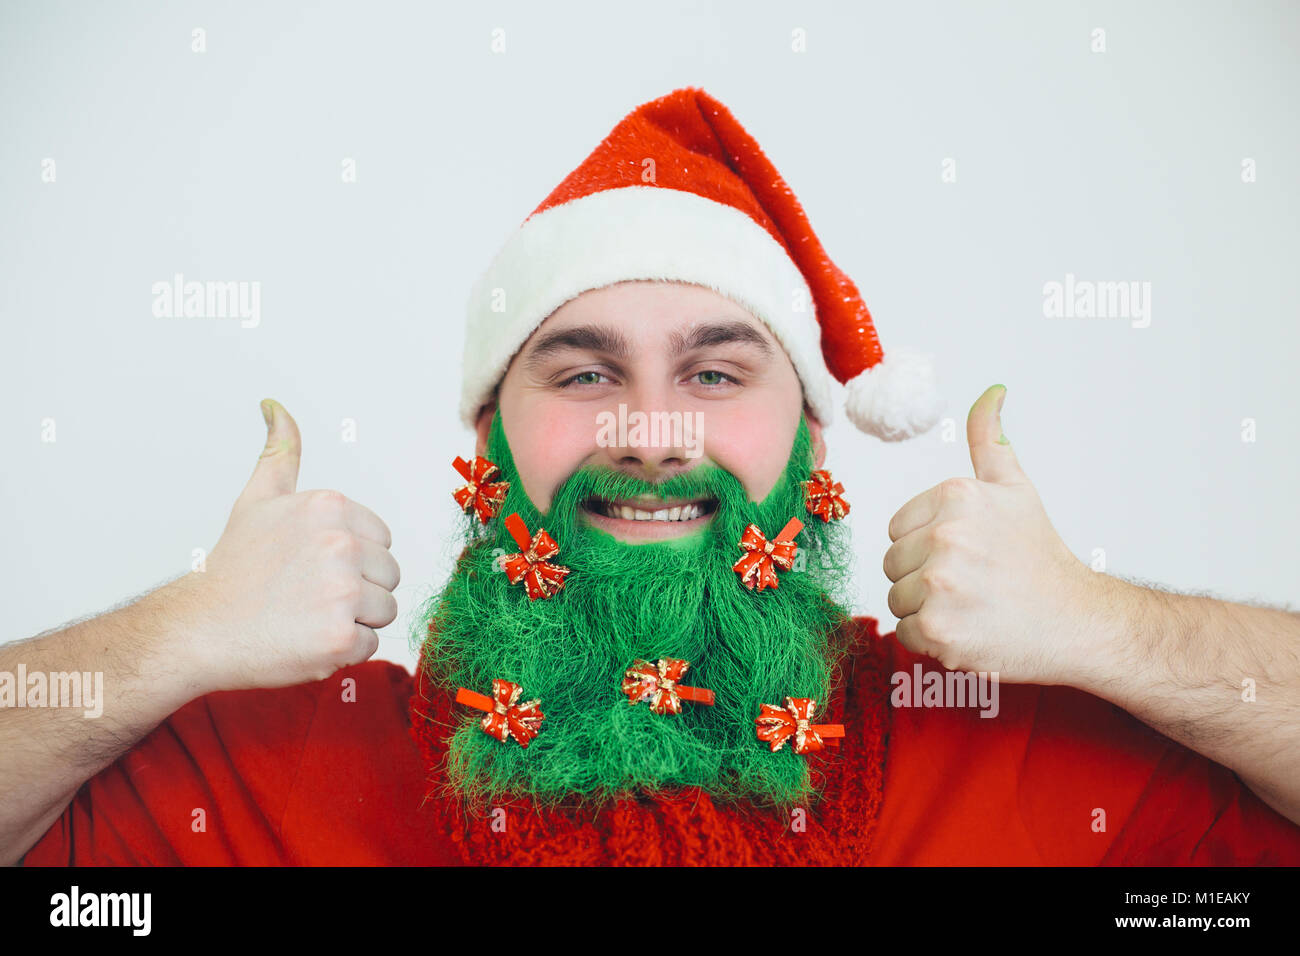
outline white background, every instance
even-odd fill
[[[472,281],[506,237],[631,109],[678,87],[697,84],[724,102],[754,135],[801,200],[830,255],[861,287],[885,346],[911,345],[934,353],[955,430],[889,446],[860,434],[842,417],[828,430],[829,466],[846,487],[859,557],[857,608],[892,628],[881,567],[890,516],[909,498],[949,476],[972,474],[964,432],[968,407],[990,383],[1006,383],[1005,431],[1069,547],[1086,562],[1102,547],[1109,571],[1238,600],[1295,600],[1300,377],[1295,375],[1300,147],[1295,108],[1300,9],[1295,3],[827,3],[483,4],[95,3],[6,3],[0,13],[0,497],[0,572],[7,607],[0,641],[16,639],[113,605],[188,570],[193,548],[211,548],[264,443],[260,398],[277,397],[297,419],[305,439],[300,488],[337,487],[388,521],[403,574],[398,621],[385,630],[379,656],[406,662],[410,611],[451,570],[456,456],[474,448],[456,417],[464,303]],[[243,330],[237,320],[154,318],[150,286],[179,272],[191,279],[261,281],[261,326]],[[1151,282],[1152,323],[1140,330],[1124,319],[1045,319],[1042,286],[1071,272],[1081,279]],[[358,182],[340,182],[343,158],[356,159]],[[1241,182],[1244,157],[1257,161],[1258,182]],[[357,421],[358,442],[340,441],[342,420]],[[207,52],[191,52],[193,28],[206,29]],[[1242,419],[1256,419],[1257,441],[1242,442]],[[1090,52],[1094,28],[1105,29],[1106,53]],[[41,182],[41,161],[53,158],[58,181]],[[506,52],[491,52],[492,29],[505,29]],[[45,418],[56,420],[57,442],[40,441]],[[946,157],[956,159],[957,182],[939,178]],[[794,29],[806,30],[807,52],[791,52]]]

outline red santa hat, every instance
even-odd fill
[[[700,89],[687,86],[633,110],[513,233],[473,289],[468,307],[460,416],[470,429],[521,346],[548,315],[581,292],[628,280],[673,280],[706,286],[736,302],[764,322],[783,346],[801,380],[808,405],[824,426],[834,421],[831,377],[846,386],[845,414],[860,430],[891,442],[926,432],[938,419],[942,404],[928,356],[905,348],[882,351],[871,316],[853,281],[829,259],[792,191],[756,143],[722,103]]]

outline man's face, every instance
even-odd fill
[[[754,502],[766,498],[786,466],[803,405],[801,384],[786,353],[764,324],[734,302],[704,287],[680,283],[634,281],[589,291],[566,303],[543,322],[515,356],[498,390],[498,401],[515,464],[530,500],[545,514],[557,489],[580,467],[607,468],[657,483],[709,461],[736,476]],[[701,423],[703,432],[673,445],[674,434],[660,434],[656,446],[622,447],[603,442],[597,416],[604,412],[616,421],[622,404],[627,414],[677,413],[683,423]],[[695,533],[712,520],[711,512],[696,519],[661,520],[614,517],[584,505],[582,519],[625,542],[665,540]],[[643,499],[613,502],[615,515],[641,504],[650,514],[680,502]],[[485,453],[494,408],[488,405],[479,416],[477,455]],[[826,457],[820,424],[808,417],[817,468]]]
[[[425,604],[415,629],[429,686],[488,691],[496,678],[520,684],[524,700],[538,698],[546,720],[527,748],[484,735],[468,710],[449,741],[444,773],[451,788],[465,796],[499,800],[522,792],[548,802],[609,797],[673,786],[702,786],[716,797],[787,803],[807,797],[809,761],[788,748],[774,754],[756,737],[754,720],[764,702],[780,706],[786,697],[813,697],[825,706],[839,653],[838,630],[848,616],[851,549],[843,522],[824,523],[806,513],[802,483],[824,455],[818,425],[803,413],[800,383],[783,349],[754,317],[718,294],[693,286],[637,282],[600,289],[574,299],[547,319],[517,354],[499,388],[499,404],[483,413],[477,451],[495,463],[509,486],[503,509],[486,527],[467,517],[463,529],[465,547],[448,584]],[[623,696],[620,679],[636,660],[689,660],[685,684],[714,690],[714,705],[685,704],[682,714],[659,715]],[[552,561],[571,570],[551,597],[532,600],[502,570],[497,558],[521,550],[503,523],[514,512],[532,535],[544,528],[561,548]],[[747,589],[733,569],[747,525],[753,523],[771,541],[792,517],[802,520],[795,565],[764,591]],[[598,414],[617,415],[620,402],[632,413],[675,412],[703,424],[702,441],[637,445],[602,442]],[[601,502],[669,513],[646,521],[601,515]],[[702,516],[673,522],[671,510],[682,502],[702,504]]]

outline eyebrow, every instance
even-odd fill
[[[534,370],[547,356],[567,350],[584,350],[606,354],[620,360],[627,360],[632,351],[626,338],[618,331],[597,325],[585,325],[543,333],[534,343],[525,359],[525,366]],[[697,326],[687,335],[675,331],[670,337],[669,356],[675,358],[698,349],[730,343],[748,344],[756,347],[766,359],[772,356],[773,348],[764,336],[749,323],[733,319],[705,323]]]

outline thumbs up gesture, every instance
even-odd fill
[[[888,608],[899,620],[895,635],[908,649],[934,658],[951,670],[996,671],[1007,682],[1070,683],[1087,664],[1089,620],[1105,602],[1101,578],[1071,553],[1050,522],[1039,497],[1002,432],[1000,414],[1006,391],[1000,384],[985,391],[971,408],[966,426],[975,478],[952,477],[909,500],[891,519],[888,531],[893,543],[884,556],[883,571],[894,584],[888,595]]]
[[[397,618],[397,604],[392,592],[400,580],[399,566],[389,551],[391,531],[372,511],[333,490],[296,491],[302,449],[298,426],[283,407],[269,398],[261,404],[268,430],[267,443],[247,483],[235,503],[223,533],[205,563],[205,569],[185,577],[187,648],[203,691],[283,686],[326,678],[339,668],[367,660],[379,646],[376,631]]]

